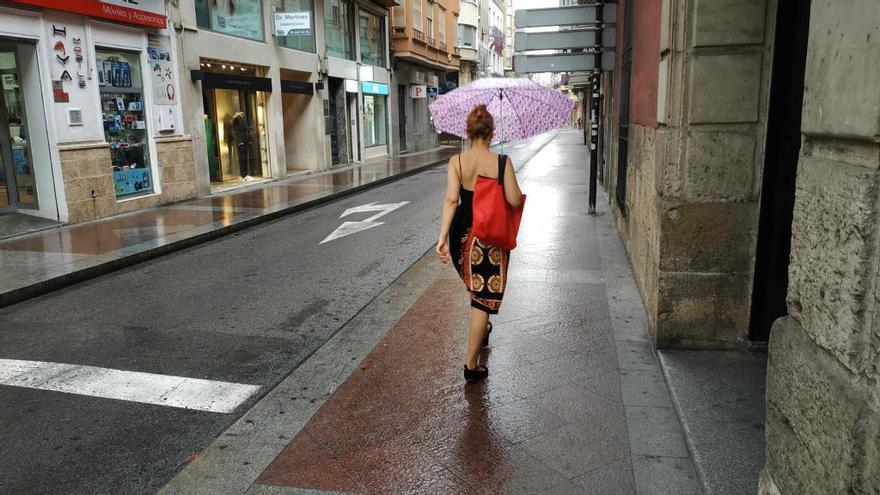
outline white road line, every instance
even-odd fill
[[[0,385],[5,385],[75,394],[218,413],[229,413],[259,390],[260,386],[112,369],[89,366],[47,362],[5,359],[0,359]]]

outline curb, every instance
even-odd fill
[[[246,219],[233,224],[139,252],[128,256],[89,267],[0,294],[0,308],[9,306],[94,278],[156,258],[191,247],[264,223],[295,213],[318,206],[420,173],[430,168],[443,164],[447,160],[441,160],[341,191],[252,218]]]

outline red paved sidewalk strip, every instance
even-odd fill
[[[446,160],[459,150],[455,147],[446,147],[418,154],[394,157],[332,172],[261,184],[220,194],[91,222],[44,231],[29,235],[0,241],[0,263],[4,275],[0,280],[0,307],[141,261],[218,237],[239,229],[346,194],[402,177]]]
[[[272,485],[346,493],[504,493],[569,493],[634,494],[632,462],[618,362],[594,218],[586,215],[582,170],[577,166],[559,164],[564,148],[555,144],[537,155],[543,163],[530,165],[526,176],[529,198],[518,247],[511,256],[511,277],[500,314],[492,319],[491,348],[483,352],[491,375],[485,381],[467,385],[462,378],[469,306],[463,285],[449,266],[379,343],[264,472],[254,486]]]

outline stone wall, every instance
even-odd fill
[[[159,176],[155,181],[161,184],[161,193],[120,200],[116,198],[110,163],[110,152],[109,145],[105,143],[95,143],[61,147],[59,151],[64,184],[65,196],[68,207],[68,223],[73,224],[156,206],[161,204],[175,202],[194,197],[196,193],[195,176],[191,138],[165,138],[156,141]]]
[[[766,434],[766,461],[759,490],[760,494],[845,493],[880,493],[880,314],[880,283],[878,279],[880,243],[880,94],[880,13],[875,0],[812,0],[802,125],[803,141],[798,169],[787,304],[790,315],[774,323],[769,346]]]
[[[655,39],[657,29],[646,29],[644,19],[634,21],[633,48],[655,50],[659,55],[656,104],[644,103],[645,90],[633,85],[631,104],[656,108],[656,131],[650,124],[638,126],[634,119],[647,120],[643,110],[634,109],[631,118],[627,186],[628,216],[619,222],[649,315],[654,342],[658,347],[731,348],[747,346],[763,154],[766,127],[776,0],[663,0],[653,22],[659,22],[659,42],[646,45],[640,38]],[[636,71],[648,69],[633,64],[633,81],[647,79]],[[649,56],[633,53],[633,60],[651,60]],[[616,161],[616,151],[609,156]]]

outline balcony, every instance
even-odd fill
[[[426,44],[431,47],[436,47],[436,40],[432,37],[428,36],[426,40]]]
[[[425,42],[425,36],[423,32],[417,29],[413,29],[413,39],[420,41],[423,43]]]
[[[393,29],[392,34],[392,38],[396,39],[407,38],[406,27],[396,26]]]

